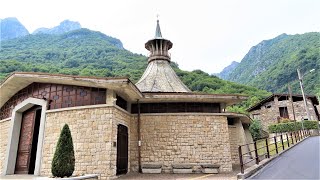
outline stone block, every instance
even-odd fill
[[[202,173],[207,174],[218,174],[219,173],[219,169],[213,168],[203,168],[202,171]]]
[[[219,172],[220,165],[210,164],[203,164],[201,165],[202,169],[202,172],[206,174],[218,174]]]
[[[194,165],[192,164],[174,164],[172,165],[173,171],[173,173],[193,173],[193,169]]]
[[[153,174],[160,174],[161,172],[161,168],[152,168],[154,169],[148,168],[142,168],[142,173]]]

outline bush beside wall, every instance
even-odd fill
[[[284,123],[272,124],[268,126],[269,133],[278,133],[289,132],[293,131],[302,130],[302,122],[300,121],[298,122],[288,122]],[[318,121],[312,121],[306,120],[308,121],[303,121],[304,130],[305,129],[317,129],[318,127]]]
[[[253,140],[257,140],[261,138],[262,135],[261,134],[262,129],[261,122],[258,120],[254,119],[251,123],[249,129],[250,132],[253,138]]]

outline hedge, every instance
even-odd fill
[[[302,129],[302,122],[300,121],[298,122],[290,122],[284,123],[272,124],[268,126],[269,133],[277,133],[288,132],[300,130]],[[317,129],[318,127],[318,121],[312,121],[306,120],[308,121],[303,121],[304,129]]]

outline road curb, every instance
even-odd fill
[[[242,175],[242,173],[238,173],[237,175],[237,179],[240,180],[245,179],[252,176],[258,172],[261,169],[275,159],[276,159],[282,154],[289,150],[310,137],[312,136],[308,136],[295,144],[286,149],[282,151],[278,154],[268,159],[265,159],[260,162],[259,161],[259,165],[256,164],[246,169]]]

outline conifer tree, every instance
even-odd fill
[[[73,144],[71,133],[67,124],[65,124],[61,132],[56,148],[53,159],[51,168],[52,174],[53,176],[58,177],[63,177],[67,176],[68,177],[72,175],[74,170],[75,164],[75,160]]]

